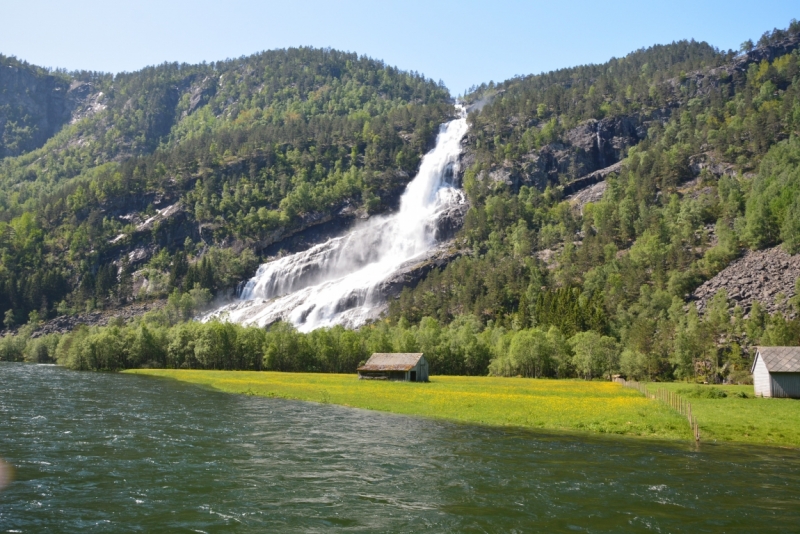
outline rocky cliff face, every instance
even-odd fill
[[[590,119],[567,131],[559,142],[549,144],[514,161],[505,161],[502,165],[482,174],[481,178],[506,183],[515,188],[525,185],[532,186],[542,189],[550,185],[573,181],[587,176],[597,171],[613,166],[623,158],[628,148],[637,144],[646,136],[648,125],[655,120],[663,120],[670,115],[668,110],[658,110],[650,116],[644,117],[639,115],[611,117],[600,120]],[[465,163],[469,164],[475,159],[469,154],[474,139],[467,137]]]
[[[732,61],[713,69],[689,72],[684,79],[674,78],[667,81],[678,96],[680,86],[687,81],[691,82],[697,87],[700,94],[706,94],[713,88],[719,87],[720,83],[727,80],[733,76],[744,75],[751,64],[763,61],[772,61],[776,58],[791,53],[800,47],[800,35],[790,35],[782,40],[765,46],[761,46],[736,57]]]
[[[0,158],[19,155],[40,147],[64,125],[72,120],[74,114],[88,114],[98,105],[97,95],[90,83],[70,82],[66,78],[21,64],[0,58]]]
[[[389,278],[380,284],[378,291],[385,299],[397,297],[405,287],[413,288],[434,269],[441,269],[454,260],[462,256],[464,252],[453,248],[453,241],[446,241],[430,251],[425,257],[412,260],[403,265]]]

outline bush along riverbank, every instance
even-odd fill
[[[563,297],[564,302],[575,302],[573,314],[564,313],[564,325],[547,324],[525,328],[517,328],[483,323],[474,315],[464,315],[446,324],[427,316],[414,325],[401,318],[397,322],[379,321],[356,330],[349,330],[339,326],[300,333],[287,323],[277,323],[265,329],[220,321],[201,322],[189,320],[211,299],[208,291],[197,289],[187,293],[173,292],[164,307],[129,321],[114,318],[105,326],[80,326],[65,334],[56,333],[37,335],[35,317],[14,336],[0,338],[0,361],[56,362],[72,369],[114,371],[132,368],[166,368],[351,373],[374,352],[424,352],[432,373],[442,375],[516,376],[538,378],[609,378],[617,373],[642,381],[650,381],[655,375],[662,381],[675,377],[702,380],[717,372],[713,366],[694,366],[694,376],[689,372],[683,344],[671,370],[655,364],[647,353],[628,348],[600,326],[592,328],[594,314],[590,303],[577,292],[574,300]],[[740,350],[736,363],[726,365],[729,379],[742,383],[749,381],[749,357]],[[574,328],[574,321],[580,322],[581,329]],[[687,340],[675,338],[678,345]]]
[[[433,374],[515,376],[539,378],[609,378],[616,373],[641,382],[674,380],[718,382],[723,376],[729,383],[750,384],[751,341],[737,347],[723,365],[718,353],[702,341],[726,336],[756,340],[765,345],[792,345],[800,316],[787,321],[779,312],[769,317],[754,312],[747,318],[727,314],[727,301],[717,298],[703,317],[690,309],[685,330],[675,335],[673,352],[645,346],[633,348],[608,329],[600,319],[602,315],[580,291],[561,291],[551,300],[539,299],[536,316],[549,319],[531,327],[507,326],[483,322],[475,315],[462,315],[448,323],[428,316],[413,324],[406,320],[382,320],[353,331],[339,326],[301,334],[287,323],[277,323],[265,329],[215,321],[204,323],[190,320],[210,302],[210,292],[197,288],[187,293],[173,292],[163,307],[127,321],[112,317],[106,326],[79,326],[69,333],[42,334],[36,314],[15,334],[0,338],[0,361],[56,362],[73,369],[113,371],[139,367],[235,370],[267,370],[301,372],[352,372],[374,352],[425,352]],[[677,302],[670,308],[677,318],[684,310]]]
[[[164,368],[351,373],[374,352],[424,352],[433,374],[577,378],[610,377],[625,361],[626,356],[615,339],[591,329],[567,336],[555,325],[512,330],[501,326],[485,326],[473,315],[462,316],[446,325],[431,317],[425,317],[415,326],[402,319],[396,323],[380,321],[352,331],[339,326],[300,333],[287,323],[277,323],[266,329],[218,321],[204,323],[189,320],[208,300],[209,294],[174,292],[165,306],[126,323],[118,319],[102,327],[79,327],[68,333],[33,337],[34,325],[23,327],[18,335],[0,338],[0,361],[56,362],[72,369],[112,371],[134,368]]]

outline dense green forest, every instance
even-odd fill
[[[145,264],[150,296],[164,296],[176,283],[175,273],[187,274],[176,253],[197,260],[197,251],[210,249],[225,258],[290,232],[310,220],[347,207],[378,212],[409,181],[441,122],[453,113],[448,90],[416,73],[407,73],[362,56],[330,50],[289,49],[204,65],[167,64],[123,74],[49,72],[0,55],[3,91],[0,102],[3,151],[20,154],[0,159],[0,315],[8,326],[25,323],[32,311],[43,317],[124,303],[134,295],[125,256],[134,250],[145,251],[133,260]],[[15,106],[14,88],[35,94],[75,86],[74,96],[61,98],[62,107],[74,101],[73,119],[38,149],[22,151],[36,140],[36,129],[55,96],[42,96],[42,117],[32,116],[29,107]],[[255,267],[254,258],[243,258],[230,270],[225,261],[208,261],[200,284],[212,290],[231,287]],[[168,205],[176,206],[169,216],[146,222]],[[111,261],[123,275],[111,274]],[[5,74],[13,66],[19,76]]]
[[[800,25],[794,21],[788,30],[766,33],[757,44],[744,43],[740,55],[718,52],[702,43],[684,42],[642,50],[603,65],[570,69],[479,88],[476,97],[497,95],[483,110],[470,116],[472,149],[477,157],[463,180],[472,205],[461,237],[462,245],[472,251],[403,294],[392,306],[392,318],[414,322],[432,316],[445,323],[469,313],[484,324],[514,330],[556,324],[566,335],[585,329],[608,335],[621,342],[623,371],[635,377],[687,378],[699,375],[712,380],[746,369],[750,361],[742,351],[755,344],[797,345],[800,341],[797,307],[769,318],[758,304],[746,315],[721,293],[702,317],[686,299],[692,290],[726,266],[747,248],[759,249],[781,243],[790,254],[799,250],[800,198],[800,55],[797,50]],[[651,117],[644,140],[627,150],[621,170],[610,175],[602,199],[584,206],[581,213],[564,200],[558,181],[545,184],[544,190],[524,184],[519,187],[487,178],[487,171],[520,159],[548,143],[562,142],[569,129],[582,121],[624,115]],[[730,170],[720,174],[692,168],[692,159],[698,155]],[[541,306],[569,288],[575,295],[558,313]],[[680,187],[694,178],[696,194],[686,194]],[[541,260],[540,251],[554,252],[550,266]],[[749,62],[747,55],[773,57]],[[562,185],[577,176],[565,176]]]
[[[36,73],[92,85],[92,101],[102,110],[67,125],[41,148],[0,161],[0,246],[2,250],[2,310],[8,326],[28,322],[19,336],[2,339],[0,359],[55,360],[75,368],[116,369],[143,365],[175,367],[349,372],[372,351],[425,351],[433,373],[600,377],[619,372],[634,378],[747,381],[752,345],[800,345],[800,302],[796,296],[771,316],[758,302],[744,310],[720,291],[700,314],[690,293],[748,250],[781,245],[790,255],[800,251],[800,26],[793,20],[787,30],[775,30],[733,52],[690,40],[654,46],[612,61],[482,85],[463,98],[470,107],[463,185],[471,206],[454,244],[463,254],[391,302],[387,318],[353,332],[339,327],[300,335],[283,322],[265,330],[226,324],[184,322],[216,292],[233,286],[255,268],[257,246],[349,205],[369,213],[379,210],[414,171],[438,124],[453,114],[447,89],[414,73],[402,73],[375,61],[333,51],[304,49],[274,52],[211,65],[167,65],[114,77],[91,73]],[[123,302],[135,296],[133,269],[123,255],[113,270],[107,259],[145,244],[153,251],[136,274],[148,280],[149,295],[170,295],[167,308],[129,323],[81,329],[64,336],[28,337],[42,317]],[[147,197],[142,214],[156,215],[155,194],[180,204],[181,218],[162,220],[142,230],[114,215],[121,198]],[[608,168],[601,197],[579,205],[565,198],[589,174]],[[182,231],[181,220],[189,220],[196,233]]]

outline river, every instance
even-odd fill
[[[0,456],[16,468],[16,479],[0,496],[0,532],[327,532],[333,530],[360,532],[519,532],[542,531],[612,532],[796,532],[800,523],[800,451],[786,449],[663,442],[478,427],[319,404],[225,394],[167,380],[140,376],[69,371],[57,366],[0,363]]]

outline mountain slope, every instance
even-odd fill
[[[351,332],[339,327],[300,334],[284,323],[265,331],[220,323],[181,322],[214,291],[239,283],[257,261],[252,252],[293,235],[293,248],[306,228],[344,228],[342,220],[384,209],[414,169],[437,124],[453,112],[445,90],[432,83],[356,56],[332,55],[339,72],[295,58],[325,58],[329,51],[286,51],[209,66],[164,66],[108,80],[97,75],[81,75],[96,88],[94,113],[65,128],[41,148],[3,161],[1,190],[8,224],[1,227],[7,302],[35,303],[14,281],[27,279],[28,288],[68,288],[56,310],[101,307],[128,300],[133,291],[143,298],[172,291],[164,311],[128,324],[28,342],[22,350],[11,337],[0,342],[0,357],[57,358],[76,367],[115,368],[142,365],[180,365],[215,368],[332,369],[355,354],[390,351],[427,353],[433,373],[592,378],[619,372],[637,379],[747,380],[752,346],[800,344],[800,286],[791,287],[791,272],[783,273],[781,287],[761,280],[797,263],[773,251],[746,253],[778,246],[791,256],[800,249],[800,25],[794,20],[788,29],[765,33],[757,44],[745,43],[740,53],[721,52],[704,43],[685,41],[639,50],[621,59],[483,86],[468,97],[470,130],[463,149],[463,184],[471,205],[454,245],[418,274],[425,279],[390,302],[388,319]],[[270,68],[247,70],[263,60]],[[21,320],[14,310],[5,318]]]
[[[230,259],[241,250],[258,250],[279,238],[342,213],[346,217],[390,207],[433,139],[437,126],[453,112],[447,90],[415,73],[406,73],[357,54],[304,48],[266,52],[249,57],[202,65],[166,64],[116,76],[93,73],[50,73],[25,65],[28,78],[39,76],[43,103],[28,115],[47,118],[47,104],[67,88],[84,96],[56,117],[65,126],[38,148],[34,148],[46,129],[2,147],[13,155],[0,160],[0,246],[4,252],[0,278],[0,317],[10,311],[9,324],[25,322],[32,309],[43,315],[122,302],[132,297],[131,272],[152,259],[155,263],[137,275],[136,286],[157,297],[183,283],[185,259],[172,259],[177,249],[201,256],[210,247],[227,258],[200,281],[211,290],[231,287],[253,267],[254,255]],[[0,110],[8,133],[27,104],[19,97]],[[167,272],[178,269],[170,281]]]
[[[759,343],[800,344],[800,323],[786,315],[749,314],[720,293],[701,318],[686,303],[694,289],[748,249],[781,244],[791,254],[800,248],[799,220],[800,152],[796,137],[800,132],[800,25],[794,21],[789,30],[767,33],[754,48],[739,54],[717,52],[703,43],[684,42],[642,50],[602,65],[576,68],[484,86],[468,98],[483,108],[471,114],[464,183],[472,205],[459,243],[469,253],[401,295],[391,306],[391,317],[399,323],[414,324],[429,316],[444,324],[469,314],[485,326],[502,331],[556,327],[567,336],[588,329],[616,337],[624,348],[621,369],[631,376],[710,376],[726,365],[725,373],[747,368],[741,348]],[[563,198],[604,179],[588,200]],[[792,297],[795,288],[785,287],[782,295]],[[513,374],[519,367],[497,364]],[[498,348],[498,357],[507,358],[507,350]]]

